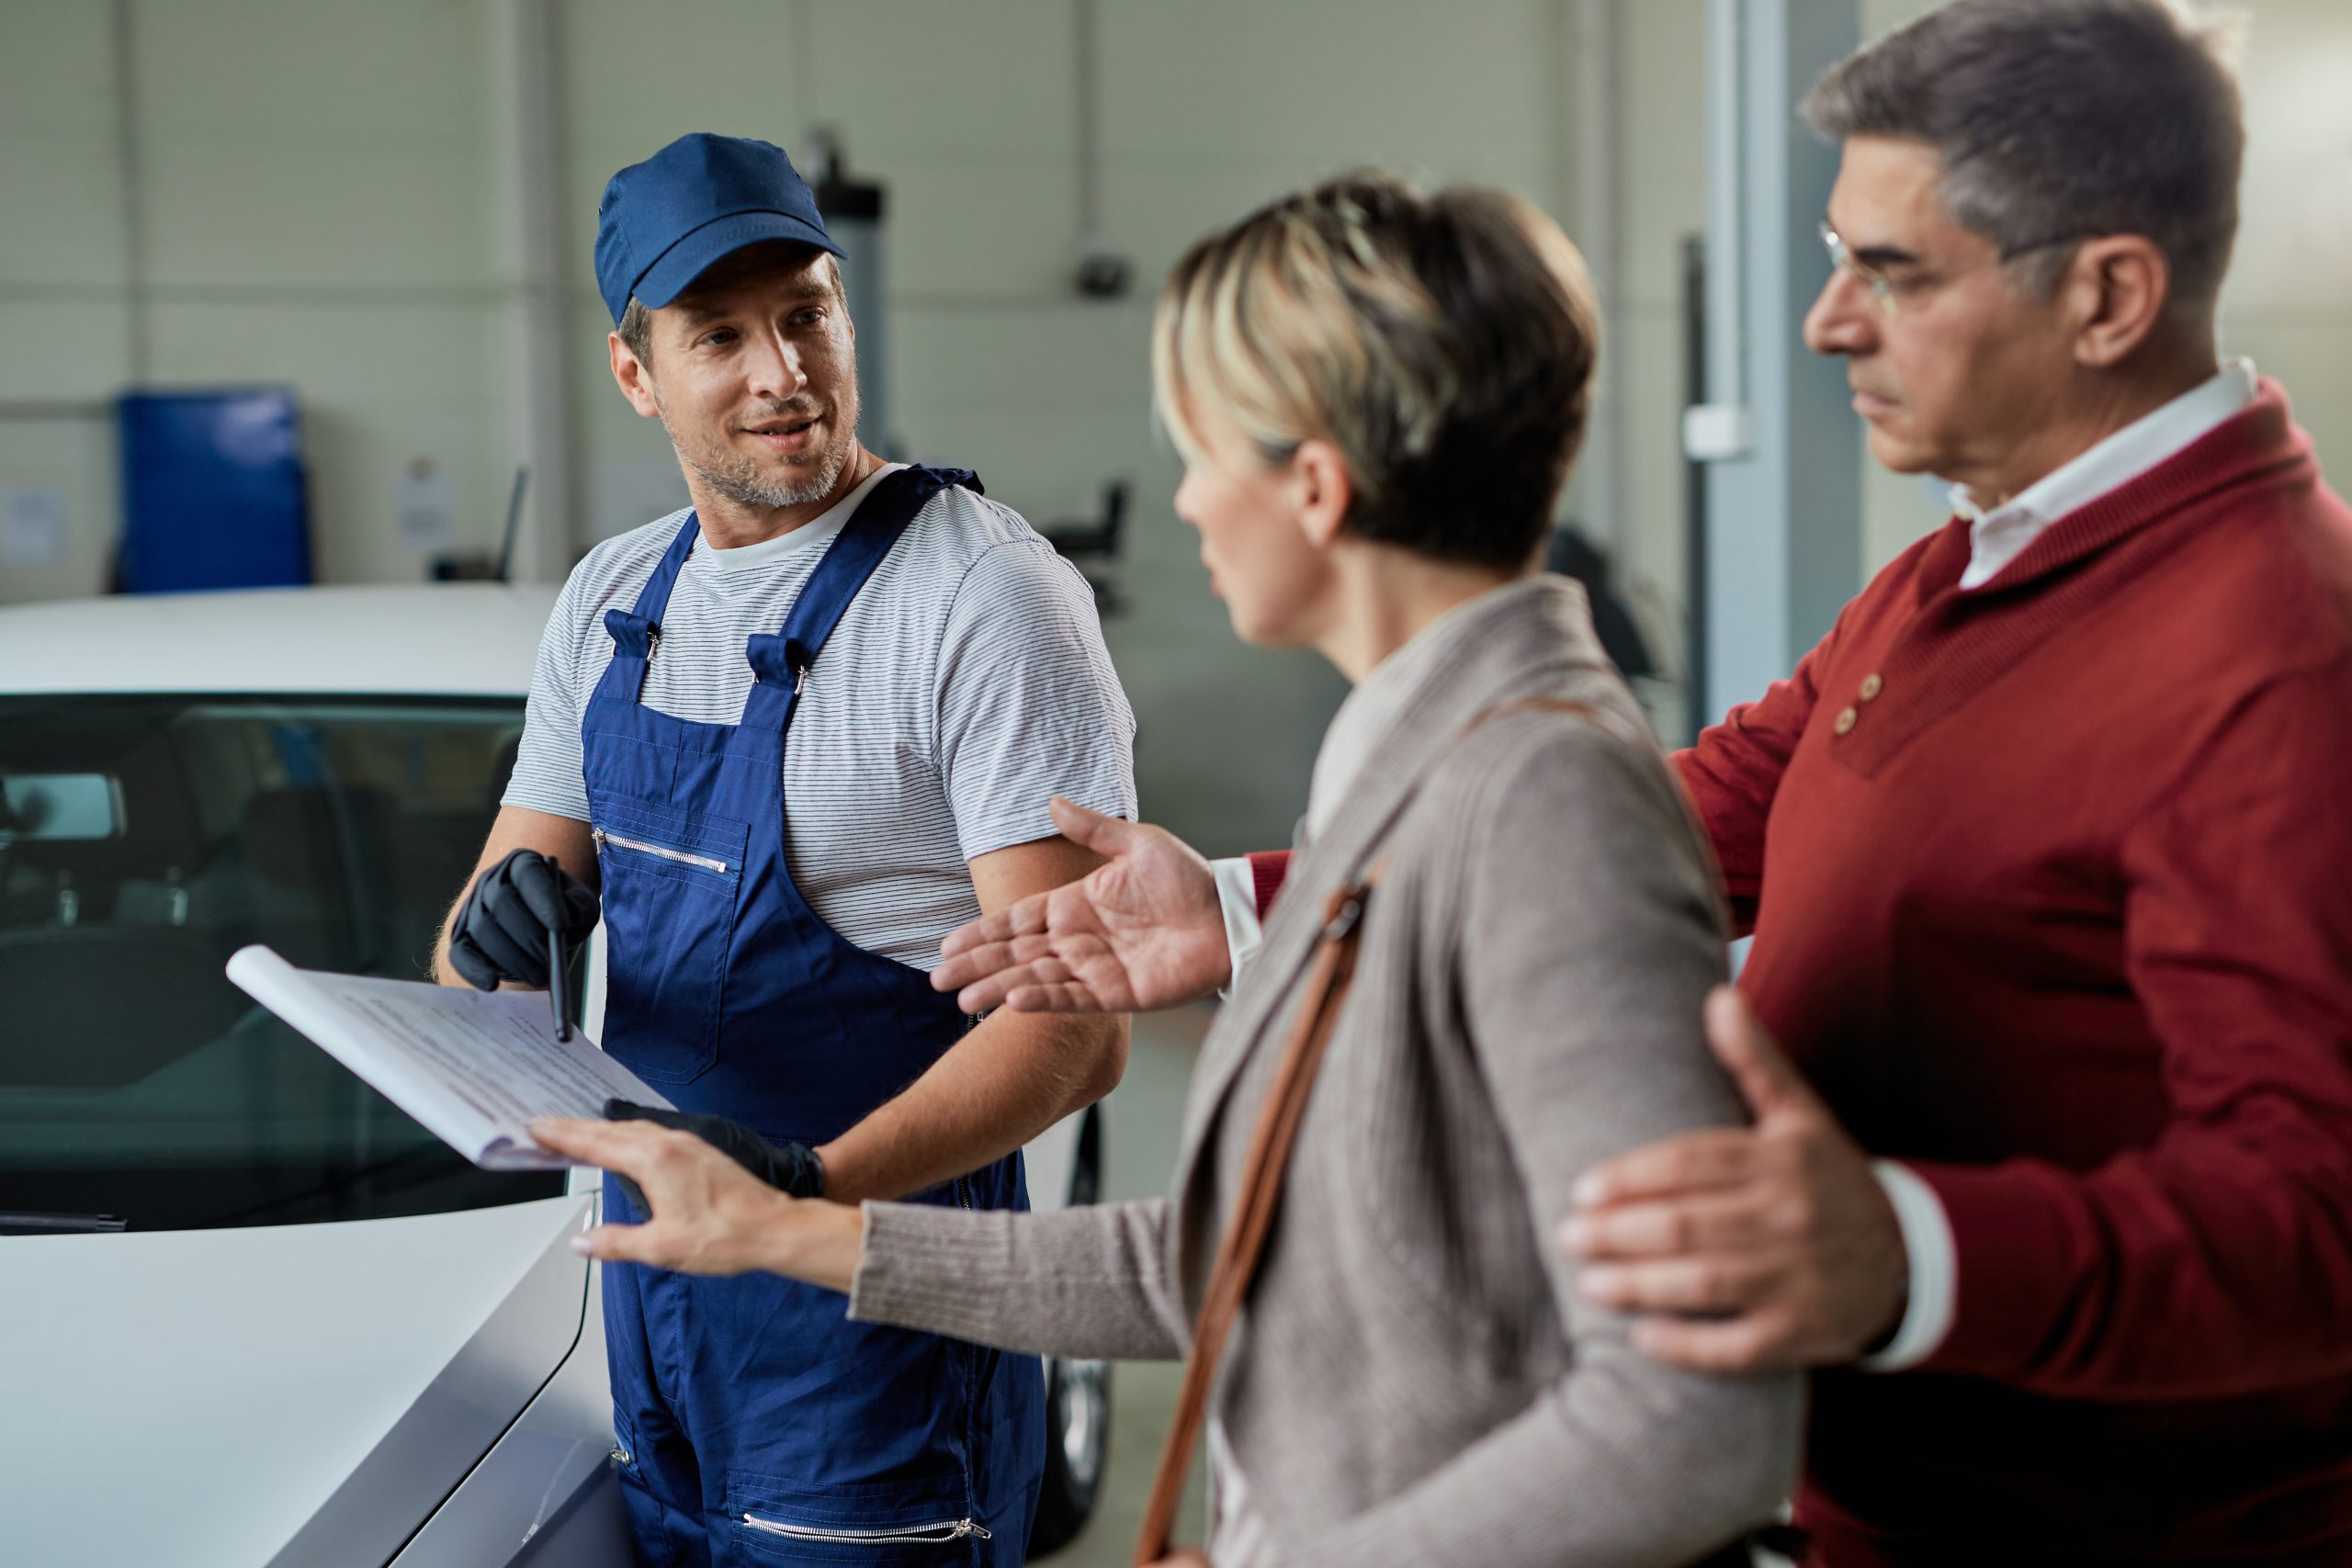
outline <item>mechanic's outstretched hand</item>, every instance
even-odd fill
[[[1230,960],[1213,872],[1204,859],[1165,829],[1102,815],[1057,797],[1049,804],[1053,818],[1066,838],[1105,857],[1107,863],[1074,883],[1031,897],[956,930],[941,944],[944,960],[931,975],[935,990],[958,990],[958,1004],[969,1014],[1005,1005],[1017,1011],[1144,1011],[1210,996],[1229,978]]]
[[[1636,1315],[1630,1342],[1646,1355],[1701,1370],[1731,1372],[1782,1370],[1849,1361],[1894,1333],[1907,1303],[1908,1265],[1900,1226],[1868,1159],[1781,1051],[1739,993],[1725,986],[1709,995],[1705,1016],[1707,1038],[1754,1113],[1753,1127],[1692,1132],[1644,1145],[1588,1170],[1574,1189],[1578,1210],[1562,1225],[1561,1245],[1583,1263],[1578,1287],[1591,1301]]]
[[[761,1269],[847,1292],[855,1269],[863,1234],[860,1211],[839,1203],[794,1198],[752,1176],[739,1161],[695,1134],[644,1121],[541,1120],[530,1128],[534,1141],[581,1164],[602,1168],[631,1181],[643,1198],[643,1224],[601,1224],[571,1240],[573,1250],[605,1262],[647,1264],[703,1275],[732,1275]]]
[[[449,965],[476,988],[491,991],[505,981],[544,989],[549,985],[549,932],[560,935],[567,954],[591,933],[600,916],[598,896],[544,853],[526,848],[516,850],[479,876],[451,924],[448,951]]]

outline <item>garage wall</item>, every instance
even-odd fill
[[[448,475],[460,534],[478,535],[503,495],[502,461],[486,440],[485,353],[501,304],[486,272],[484,16],[476,0],[417,0],[396,6],[307,5],[296,0],[175,0],[131,6],[130,103],[139,151],[145,287],[131,295],[116,108],[118,73],[109,6],[35,4],[0,9],[0,118],[8,144],[0,164],[0,404],[108,398],[136,379],[133,341],[142,317],[146,385],[182,388],[264,381],[295,384],[305,404],[319,570],[331,581],[415,579],[423,547],[403,545],[395,520],[398,475],[421,457]],[[111,429],[96,409],[67,420],[0,418],[0,484],[23,483],[40,468],[69,490],[70,549],[54,567],[0,561],[0,599],[96,590],[116,525]]]
[[[2221,337],[2223,353],[2250,355],[2260,370],[2283,383],[2339,491],[2352,489],[2352,10],[2336,0],[2263,0],[2256,6],[2246,62],[2248,161],[2242,194],[2242,225],[2230,281],[2222,295]]]
[[[62,530],[52,537],[42,520],[0,519],[0,529],[26,528],[0,570],[0,601],[85,592],[101,580],[105,532],[113,515],[112,441],[102,401],[121,386],[127,370],[121,213],[117,193],[110,59],[102,8],[13,4],[0,12],[9,46],[0,50],[0,488],[53,498],[63,507]]]
[[[1620,184],[1623,200],[1626,271],[1610,382],[1624,411],[1625,491],[1630,516],[1623,587],[1652,649],[1673,681],[1649,694],[1654,721],[1669,739],[1685,734],[1680,686],[1688,638],[1686,468],[1679,442],[1688,341],[1682,301],[1683,243],[1704,231],[1706,212],[1705,0],[1643,0],[1623,6],[1624,51]]]
[[[1081,300],[1066,285],[1079,251],[1075,0],[687,0],[656,8],[617,0],[561,0],[555,15],[572,324],[571,396],[579,448],[576,545],[632,526],[684,498],[667,443],[610,388],[590,261],[596,199],[608,173],[687,130],[716,129],[806,147],[808,127],[826,123],[891,194],[888,270],[895,423],[910,455],[978,467],[993,493],[1039,521],[1091,512],[1107,478],[1130,478],[1138,502],[1111,642],[1143,722],[1140,761],[1147,807],[1216,848],[1285,840],[1339,683],[1314,658],[1240,650],[1168,504],[1178,468],[1149,428],[1146,321],[1158,278],[1192,237],[1297,184],[1358,162],[1504,185],[1565,212],[1574,164],[1559,85],[1570,76],[1572,0],[1482,0],[1441,9],[1393,0],[1102,1],[1099,18],[1104,239],[1133,261],[1138,288],[1123,301]],[[137,378],[132,338],[142,338],[147,385],[292,382],[305,405],[320,573],[328,581],[417,581],[433,550],[492,547],[524,435],[514,424],[510,228],[502,199],[505,0],[130,0],[129,99],[139,164],[144,287],[136,287],[123,198],[112,6],[0,0],[0,486],[62,493],[70,523],[58,560],[0,559],[0,602],[96,591],[116,525],[109,398]],[[447,497],[445,530],[402,533],[402,475],[424,464]]]
[[[978,7],[914,0],[793,6],[702,0],[666,8],[661,47],[649,47],[642,8],[620,0],[577,0],[565,12],[573,249],[579,259],[578,383],[590,457],[589,523],[599,535],[635,525],[680,485],[659,427],[635,417],[610,385],[588,263],[596,200],[608,173],[690,129],[715,129],[802,146],[812,123],[836,129],[854,165],[888,183],[894,422],[910,455],[976,467],[992,493],[1036,521],[1092,513],[1104,480],[1124,475],[1135,485],[1129,553],[1117,574],[1126,604],[1105,626],[1141,725],[1137,763],[1146,810],[1211,849],[1286,842],[1323,725],[1344,689],[1318,659],[1240,649],[1197,563],[1194,537],[1168,509],[1180,469],[1148,419],[1148,321],[1159,277],[1197,234],[1284,190],[1353,164],[1386,163],[1431,177],[1502,184],[1561,212],[1572,165],[1555,102],[1568,43],[1559,0],[1496,0],[1440,9],[1392,0],[1195,0],[1182,6],[1107,0],[1099,7],[1103,238],[1133,263],[1136,288],[1121,301],[1081,299],[1068,284],[1080,253],[1074,7],[1068,0],[1013,0]],[[676,42],[700,36],[727,41],[705,55]]]
[[[891,191],[888,289],[896,430],[912,456],[977,466],[995,494],[1040,521],[1091,512],[1105,479],[1129,477],[1138,500],[1112,648],[1145,724],[1140,758],[1147,808],[1216,848],[1283,838],[1339,682],[1312,658],[1238,649],[1167,505],[1178,469],[1148,425],[1146,333],[1152,288],[1185,242],[1271,195],[1351,163],[1374,162],[1519,189],[1577,227],[1575,0],[1474,0],[1442,9],[1394,0],[1099,0],[1104,239],[1135,264],[1136,292],[1117,302],[1081,300],[1065,283],[1079,249],[1075,0],[686,0],[654,10],[622,0],[558,0],[573,418],[581,457],[572,532],[580,547],[676,504],[683,489],[659,428],[633,417],[610,387],[589,260],[596,197],[608,173],[690,128],[763,135],[799,150],[822,123]],[[50,559],[42,520],[19,537],[0,515],[0,603],[96,591],[115,525],[114,453],[105,400],[134,379],[134,338],[155,386],[291,381],[308,411],[320,571],[329,581],[415,581],[433,550],[491,548],[525,439],[514,420],[510,216],[503,209],[505,0],[130,0],[130,114],[141,163],[136,226],[125,221],[110,5],[0,0],[0,491],[62,496],[67,524]],[[1678,664],[1684,611],[1679,243],[1704,222],[1703,0],[1622,0],[1618,13],[1623,275],[1602,392],[1621,412],[1626,585],[1655,646]],[[2336,265],[2352,227],[2352,21],[2334,0],[2255,0],[2245,231],[2224,337],[2292,388],[2324,453],[2352,451],[2352,270]],[[1941,520],[1929,487],[1866,467],[1866,569]],[[447,500],[442,528],[402,532],[401,477],[422,462]],[[1873,33],[1926,10],[1925,0],[1864,0]],[[134,226],[145,286],[131,288]],[[1620,524],[1578,508],[1604,536]]]

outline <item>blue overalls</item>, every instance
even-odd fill
[[[774,1141],[829,1142],[911,1083],[960,1037],[968,1022],[920,971],[853,946],[813,913],[787,870],[782,764],[798,687],[846,608],[924,503],[948,484],[979,488],[970,472],[914,468],[888,474],[868,493],[797,597],[781,633],[748,638],[755,680],[739,727],[691,723],[649,710],[639,700],[669,595],[699,531],[689,516],[630,613],[607,612],[616,652],[583,714],[584,772],[600,862],[608,956],[605,1049],[682,1108],[735,1117]],[[607,1343],[625,1496],[643,1557],[652,1564],[1012,1565],[1022,1562],[1044,1458],[1043,1383],[1038,1361],[926,1334],[846,1320],[842,1295],[764,1274],[707,1280],[639,1266],[603,1269]],[[987,1210],[1027,1207],[1019,1153],[914,1199]],[[639,1219],[609,1179],[604,1199],[610,1219]]]

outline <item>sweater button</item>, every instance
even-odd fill
[[[1867,703],[1876,698],[1883,690],[1883,680],[1878,672],[1871,672],[1864,677],[1860,686],[1858,695],[1860,702]]]
[[[1840,737],[1847,735],[1855,726],[1858,720],[1858,711],[1852,706],[1848,706],[1840,711],[1836,717],[1833,726],[1834,733]]]

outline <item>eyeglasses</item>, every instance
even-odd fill
[[[1825,217],[1818,224],[1818,233],[1834,269],[1845,271],[1862,283],[1885,315],[1897,314],[1901,296],[1928,279],[1896,281],[1883,270],[1859,260]],[[2078,231],[2004,249],[1997,254],[1997,263],[2005,264],[2023,255],[2059,245],[2075,243],[2090,237],[2090,231]]]

